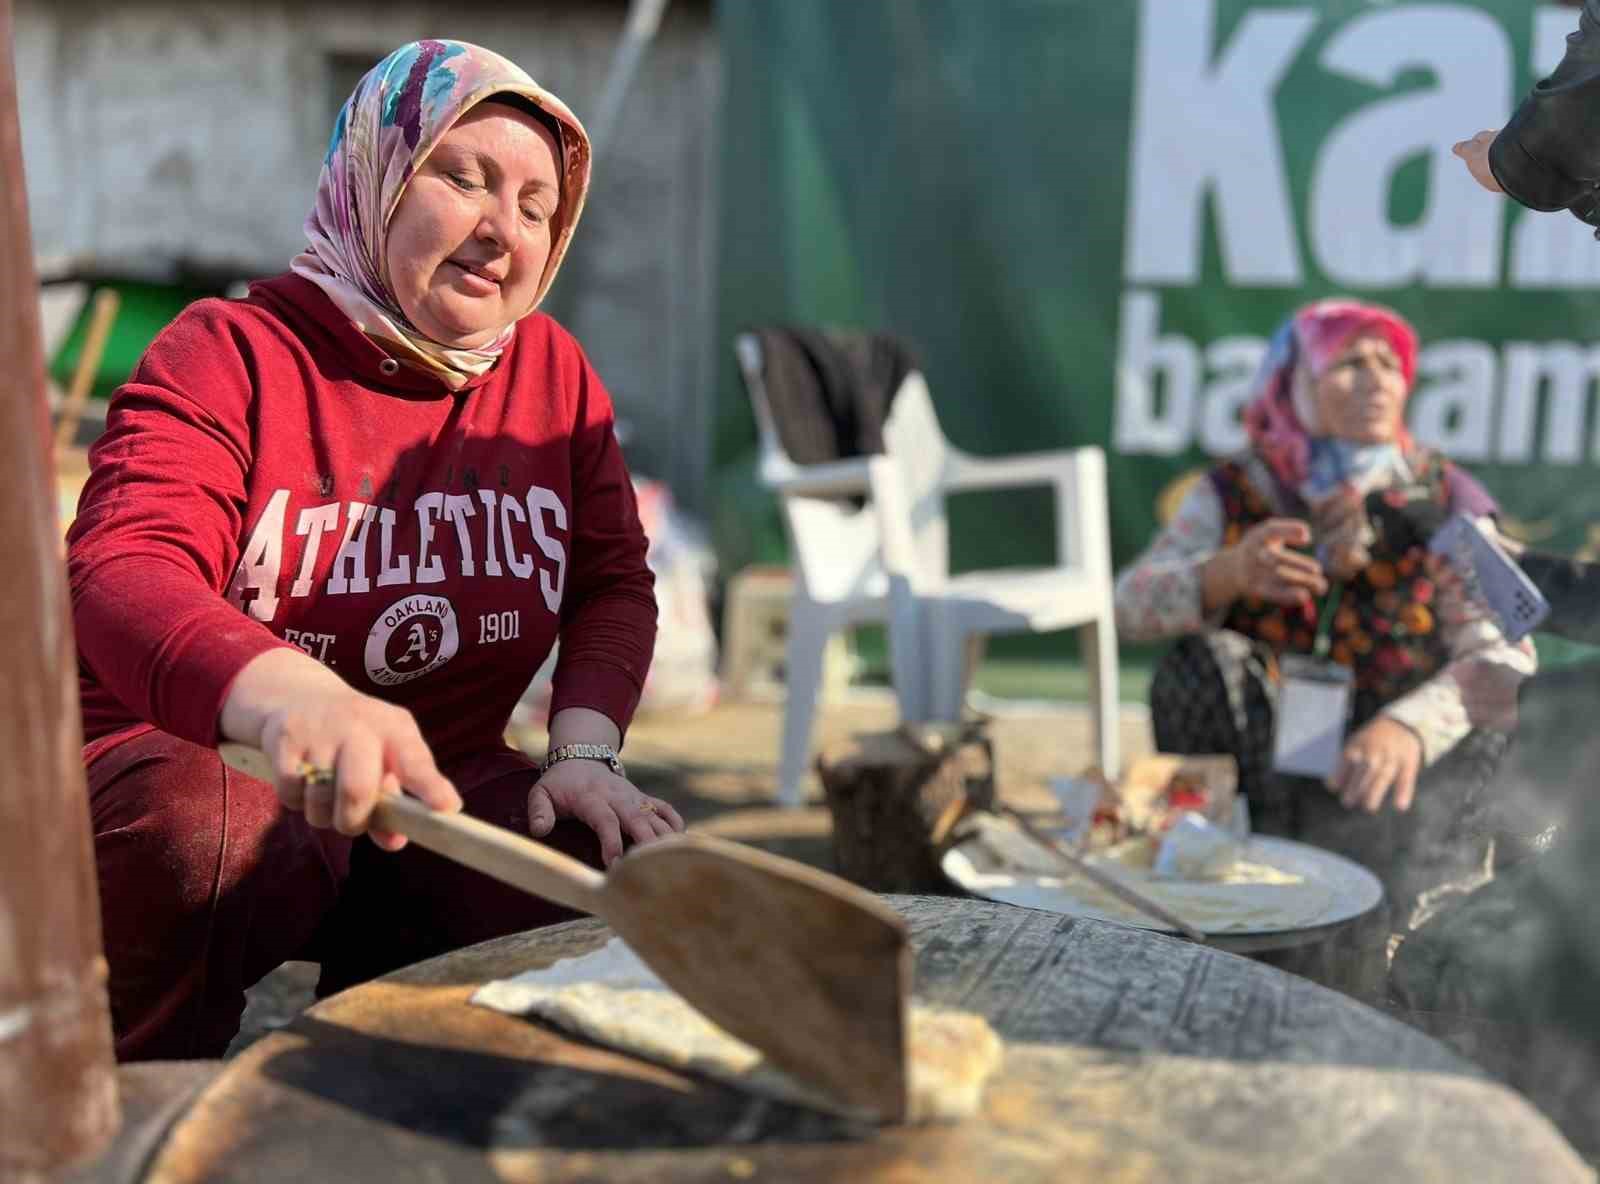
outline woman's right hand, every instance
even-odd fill
[[[380,795],[405,791],[434,809],[453,812],[461,809],[461,799],[451,782],[440,773],[413,717],[404,709],[356,691],[316,660],[291,649],[274,649],[253,659],[237,676],[225,702],[220,722],[223,736],[260,748],[274,765],[276,791],[285,808],[305,813],[308,824],[352,836],[368,833],[383,849],[396,850],[405,844],[404,836],[369,828]],[[329,779],[306,775],[312,770],[332,772]]]
[[[1203,569],[1203,597],[1207,614],[1220,611],[1238,599],[1252,597],[1276,604],[1295,605],[1325,594],[1329,585],[1318,560],[1291,548],[1309,545],[1312,535],[1308,524],[1298,519],[1272,518],[1251,527],[1240,540],[1216,553]]]
[[[1351,580],[1372,561],[1371,547],[1378,537],[1367,516],[1365,500],[1360,491],[1351,485],[1343,485],[1334,493],[1313,503],[1311,509],[1319,553],[1325,565],[1325,573],[1343,581]]]

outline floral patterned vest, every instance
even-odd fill
[[[1353,723],[1357,725],[1434,674],[1448,661],[1448,650],[1439,635],[1434,606],[1435,586],[1428,572],[1426,548],[1416,545],[1397,555],[1379,546],[1374,547],[1372,563],[1346,583],[1332,622],[1330,658],[1354,671],[1355,695]],[[1276,655],[1288,652],[1311,653],[1326,599],[1299,607],[1274,605],[1249,596],[1234,603],[1222,625],[1266,644]],[[1275,515],[1273,509],[1240,463],[1228,460],[1211,471],[1210,478],[1220,498],[1225,516],[1224,544],[1235,544],[1251,526]],[[1416,482],[1444,504],[1451,502],[1447,462],[1435,454],[1423,453],[1412,459],[1420,470]]]

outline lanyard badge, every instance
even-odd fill
[[[1341,754],[1353,696],[1353,671],[1328,659],[1332,619],[1342,595],[1342,585],[1336,585],[1321,615],[1313,655],[1286,654],[1279,660],[1281,679],[1275,725],[1273,770],[1326,781],[1333,775]]]

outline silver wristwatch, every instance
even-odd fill
[[[626,778],[624,767],[615,750],[607,744],[576,743],[555,747],[549,750],[538,771],[541,777],[554,765],[562,761],[574,759],[594,760],[603,763],[617,776]]]

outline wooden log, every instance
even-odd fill
[[[0,471],[6,474],[5,496],[0,499],[0,544],[11,576],[0,602],[0,867],[0,1180],[41,1178],[101,1147],[117,1124],[116,1084],[84,772],[74,650],[59,548],[37,299],[18,123],[11,0],[0,0],[0,260],[0,354],[8,363],[0,374]]]
[[[816,766],[831,815],[835,869],[843,876],[878,892],[953,893],[938,864],[957,821],[968,812],[993,807],[995,755],[983,721],[955,725],[902,727],[899,731],[859,734],[820,753]]]

